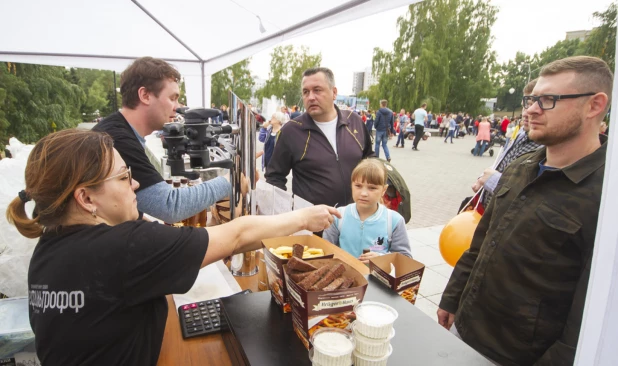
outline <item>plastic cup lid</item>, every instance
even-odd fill
[[[368,325],[375,326],[379,326],[388,324],[393,323],[398,317],[398,312],[393,308],[385,304],[377,302],[370,301],[366,301],[355,305],[353,309],[357,319]],[[368,319],[364,314],[366,310],[364,309],[371,309],[370,311],[374,314]],[[378,319],[375,317],[380,315],[380,314],[384,314],[384,319]],[[390,314],[386,313],[390,311]]]

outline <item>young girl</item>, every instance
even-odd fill
[[[365,159],[359,163],[352,173],[352,196],[355,203],[338,209],[342,216],[341,220],[336,218],[332,225],[324,231],[323,238],[347,251],[367,265],[370,258],[390,252],[398,252],[407,256],[412,257],[404,219],[399,213],[388,209],[380,203],[387,188],[387,171],[383,162],[377,159]],[[364,254],[364,249],[370,251]]]

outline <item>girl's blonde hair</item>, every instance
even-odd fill
[[[387,184],[388,174],[386,169],[384,163],[377,159],[364,159],[356,166],[352,173],[351,182],[359,181],[377,185],[382,186]]]

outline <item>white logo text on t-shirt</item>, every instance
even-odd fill
[[[62,314],[65,309],[74,309],[77,314],[80,309],[84,307],[84,295],[83,291],[51,291],[47,290],[47,285],[31,285],[32,290],[29,291],[29,304],[33,309],[36,312],[42,311],[44,314],[47,309],[58,309]]]

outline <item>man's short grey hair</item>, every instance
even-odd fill
[[[323,67],[314,67],[308,69],[304,71],[302,76],[305,77],[314,75],[320,72],[324,74],[328,82],[329,86],[331,89],[335,87],[335,80],[333,72],[329,68]]]

